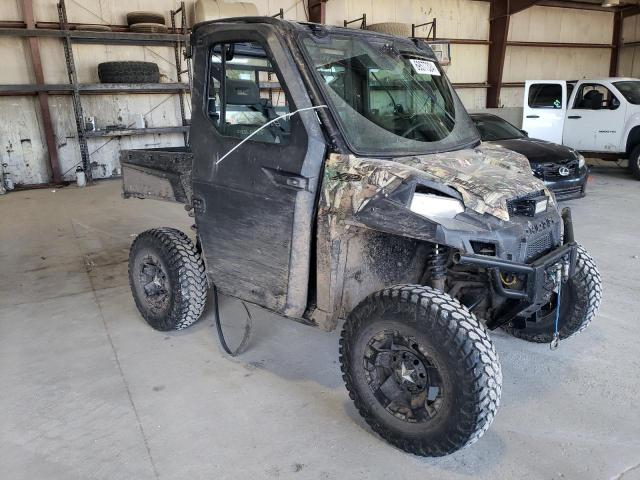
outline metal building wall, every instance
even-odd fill
[[[623,19],[622,28],[622,44],[632,44],[624,46],[620,49],[619,65],[619,75],[623,76],[640,77],[640,15],[634,15]]]
[[[45,183],[49,181],[48,156],[36,96],[0,97],[0,162],[8,165],[4,168],[16,183],[23,184]],[[181,125],[178,96],[173,94],[83,95],[84,116],[95,116],[100,127],[118,124],[131,124],[137,114],[144,114],[149,127]],[[168,47],[97,45],[73,45],[79,83],[98,83],[97,66],[100,62],[116,60],[136,60],[156,62],[159,66],[162,82],[176,82],[176,73],[173,48]],[[72,23],[97,23],[126,25],[126,12],[134,10],[162,11],[169,23],[169,11],[178,4],[173,0],[85,0],[79,1],[67,0],[68,19]],[[164,134],[129,137],[89,139],[89,151],[94,152],[90,159],[97,164],[93,171],[94,178],[103,178],[119,172],[118,151],[125,148],[160,147],[182,145],[183,139],[181,134]],[[72,102],[69,95],[50,95],[49,102],[60,162],[64,180],[75,179],[75,166],[80,160]],[[26,84],[34,82],[26,38],[0,37],[0,55],[3,65],[0,69],[0,84]],[[53,38],[39,38],[40,48],[46,84],[68,83],[62,40]],[[37,22],[58,22],[56,0],[34,0],[34,15]],[[22,21],[21,0],[3,0],[0,9],[0,20]]]
[[[452,44],[453,61],[447,72],[454,83],[487,84],[488,45],[489,33],[489,2],[467,0],[330,0],[326,5],[327,23],[337,25],[366,13],[368,23],[387,22],[422,23],[438,18],[438,38],[480,40],[478,44]],[[0,118],[11,120],[0,122],[0,159],[17,183],[42,183],[49,180],[47,154],[36,97],[0,97]],[[509,41],[541,41],[550,42],[611,43],[613,13],[544,7],[533,7],[512,16]],[[608,74],[610,49],[576,48],[551,48],[508,46],[502,81],[507,83],[536,78],[579,78],[585,76],[604,76]],[[100,125],[130,123],[136,114],[145,114],[149,126],[179,125],[180,117],[177,95],[161,94],[82,96],[86,116],[96,116]],[[74,45],[80,82],[97,82],[97,63],[111,60],[144,60],[158,63],[164,81],[175,81],[172,49],[167,47],[150,47]],[[177,6],[176,0],[67,0],[69,22],[87,23],[125,24],[126,12],[134,10],[162,11],[169,19],[169,10]],[[117,172],[119,149],[182,145],[182,136],[165,134],[111,139],[91,139],[89,145],[96,165],[95,178],[107,177]],[[62,170],[66,179],[74,179],[74,165],[79,161],[71,99],[67,96],[49,96]],[[0,70],[0,84],[21,84],[34,82],[25,39],[0,37],[0,55],[4,65]],[[51,38],[40,38],[40,44],[46,83],[67,83],[62,41]],[[254,0],[260,14],[273,15],[283,8],[287,19],[306,20],[306,2],[293,0]],[[482,110],[486,102],[486,88],[458,88],[459,95],[469,110]],[[56,0],[33,0],[36,21],[57,21]],[[0,19],[22,21],[21,0],[1,0]],[[624,47],[621,53],[621,70],[638,75],[640,60],[636,60],[636,47]],[[501,105],[519,109],[522,105],[523,88],[502,88]],[[624,21],[624,34],[630,42],[640,37],[639,17],[630,17]],[[193,6],[193,0],[188,0],[186,5]]]
[[[597,44],[611,44],[613,33],[613,13],[587,10],[535,6],[511,16],[508,41],[513,42],[543,42]],[[576,79],[592,77],[608,77],[611,49],[607,48],[539,47],[507,46],[503,76],[503,83],[517,83],[535,79]],[[504,107],[523,107],[523,87],[503,88],[500,99]]]

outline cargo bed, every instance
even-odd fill
[[[193,158],[191,151],[188,147],[130,150],[125,150],[121,152],[120,160],[123,177],[123,194],[125,198],[148,198],[190,204],[192,195],[192,182],[191,178]]]

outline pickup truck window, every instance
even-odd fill
[[[620,103],[610,90],[604,86],[599,84],[582,84],[579,88],[574,101],[574,109],[596,110],[605,109],[615,110],[619,107]]]
[[[289,113],[289,103],[268,55],[262,46],[253,42],[234,42],[214,45],[211,50],[208,92],[207,114],[218,131],[223,135],[241,139],[248,137],[262,126],[281,115]],[[288,143],[290,136],[290,124],[288,119],[283,119],[270,125],[252,137],[251,141],[282,144]]]
[[[529,93],[528,104],[530,108],[539,108],[560,109],[563,107],[562,102],[562,86],[559,84],[551,84],[537,83],[530,86]]]
[[[640,105],[640,81],[621,81],[615,82],[613,84],[625,98],[629,103],[636,105]]]

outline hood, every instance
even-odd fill
[[[511,150],[526,156],[531,164],[551,163],[564,164],[577,159],[573,150],[565,146],[539,139],[529,138],[519,138],[515,139],[487,142],[488,145],[504,148]]]
[[[485,144],[476,148],[428,155],[405,157],[389,160],[362,158],[332,154],[327,162],[323,187],[323,197],[326,207],[346,213],[357,213],[372,197],[380,192],[389,193],[411,179],[434,181],[452,188],[459,192],[466,207],[480,214],[487,213],[505,221],[509,220],[507,200],[540,191],[550,194],[542,181],[534,177],[526,157],[512,151]]]

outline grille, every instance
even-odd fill
[[[578,169],[578,161],[574,160],[564,164],[550,163],[541,165],[535,169],[536,176],[540,177],[545,180],[554,180],[571,178],[577,175]],[[561,167],[566,167],[569,171],[569,175],[560,175],[559,171]]]
[[[514,216],[518,215],[534,217],[535,215],[535,204],[537,200],[545,197],[544,191],[540,190],[540,191],[533,192],[507,201],[508,212],[510,216]]]
[[[529,261],[534,260],[539,257],[551,250],[553,246],[552,232],[546,232],[537,238],[527,241],[526,260]]]

